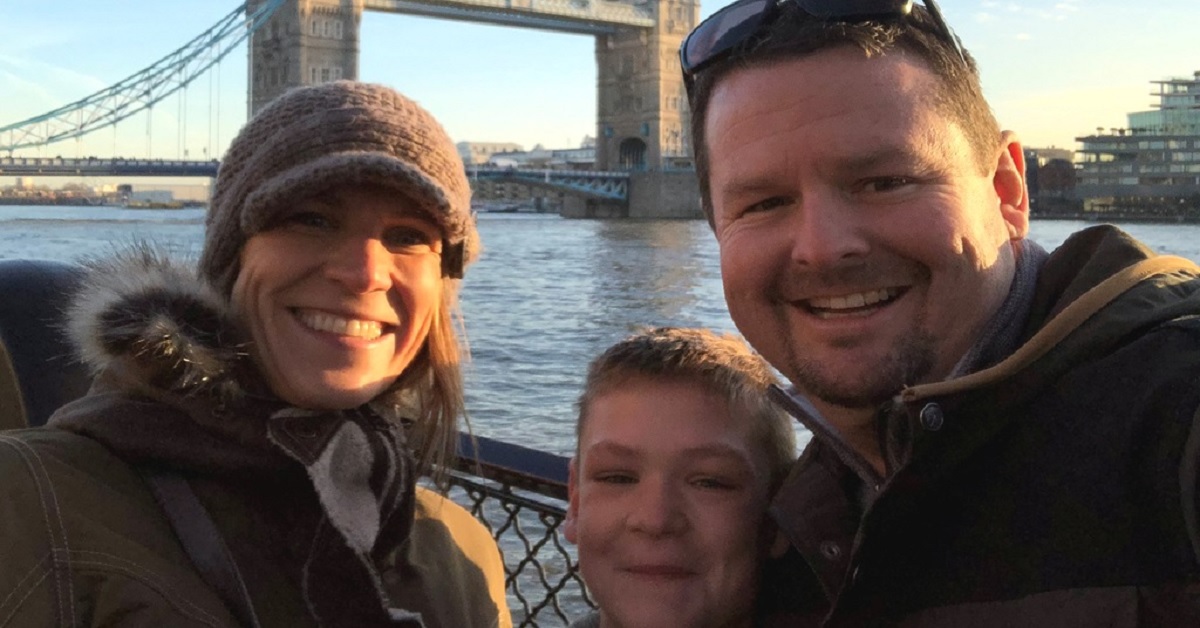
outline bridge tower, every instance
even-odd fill
[[[639,14],[651,13],[651,26],[618,27],[613,34],[596,35],[596,59],[598,67],[598,113],[595,169],[609,171],[630,171],[627,199],[623,202],[570,197],[564,201],[563,215],[586,217],[696,218],[702,216],[687,130],[690,120],[678,59],[678,46],[698,21],[700,0],[572,0],[570,5],[587,12],[595,3],[632,4]],[[357,79],[360,27],[365,0],[287,0],[253,36],[250,48],[250,109],[252,114],[289,88],[339,79]],[[438,0],[396,0],[393,4],[373,0],[370,9],[527,26],[544,16],[559,17],[562,2],[551,2],[544,12],[531,0],[511,0],[499,16],[467,11],[473,3]],[[250,0],[250,11],[266,0]],[[499,19],[515,15],[521,17],[518,21]]]
[[[689,134],[687,130],[690,120],[677,52],[683,39],[697,23],[700,6],[699,0],[642,0],[638,3],[653,9],[655,25],[652,29],[624,29],[613,35],[602,35],[595,38],[598,76],[598,134],[596,142],[596,167],[600,170],[658,170],[664,167],[690,164]]]
[[[267,103],[291,87],[321,83],[339,79],[356,79],[358,75],[359,35],[364,0],[292,0],[284,4],[252,37],[249,53],[249,106],[251,115]],[[251,0],[247,8],[248,13],[266,0]]]

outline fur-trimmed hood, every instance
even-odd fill
[[[286,405],[272,397],[252,395],[254,369],[227,302],[197,277],[195,270],[148,244],[139,244],[102,259],[86,260],[77,292],[67,307],[66,332],[80,359],[95,378],[89,395],[58,410],[48,424],[94,437],[136,464],[167,464],[207,473],[239,472],[288,466],[290,460],[269,443],[267,419]]]
[[[245,394],[246,357],[245,343],[226,300],[198,277],[194,267],[170,260],[167,254],[143,243],[108,258],[85,262],[85,275],[74,301],[68,309],[68,334],[83,361],[94,375],[116,368],[154,388],[186,394],[216,393],[225,396]]]

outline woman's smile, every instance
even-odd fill
[[[301,324],[314,331],[369,341],[375,340],[385,333],[390,333],[395,326],[377,321],[360,318],[350,318],[316,310],[296,308],[290,310]]]

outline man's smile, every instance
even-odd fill
[[[907,288],[889,287],[842,295],[810,298],[801,300],[797,302],[800,306],[810,313],[822,318],[841,316],[859,316],[866,315],[893,301],[905,292]]]

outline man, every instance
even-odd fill
[[[748,341],[794,385],[773,396],[815,435],[772,502],[771,512],[791,544],[761,601],[775,625],[1065,626],[1200,625],[1200,527],[1197,514],[1200,384],[1200,268],[1184,259],[1156,256],[1124,233],[1107,225],[1079,232],[1050,255],[1029,240],[1022,149],[1014,133],[1001,132],[982,95],[977,70],[929,0],[922,6],[899,0],[741,0],[699,25],[681,50],[704,207],[719,243],[724,287],[731,316]]]
[[[569,541],[577,543],[581,572],[600,610],[572,624],[573,628],[750,628],[763,564],[776,534],[766,515],[769,494],[779,485],[796,455],[791,420],[767,398],[767,389],[775,379],[768,366],[739,339],[702,330],[661,328],[640,333],[616,343],[591,363],[579,405],[577,453],[570,466],[569,507],[564,530]]]

